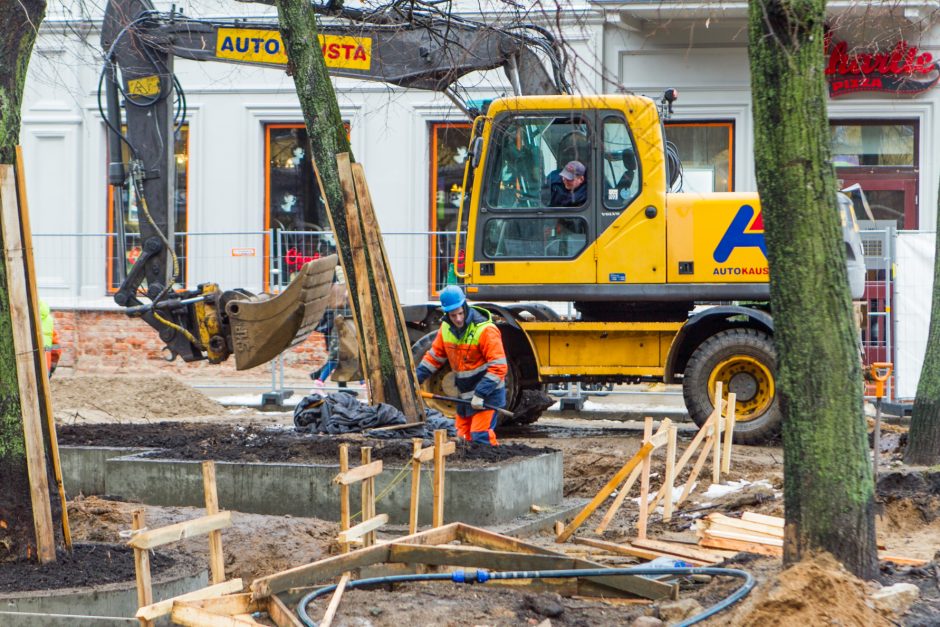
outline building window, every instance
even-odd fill
[[[830,147],[841,189],[857,184],[865,193],[868,206],[856,203],[856,219],[864,221],[892,221],[898,229],[919,229],[919,218],[917,205],[919,136],[919,124],[913,120],[837,120],[830,123]]]
[[[429,270],[431,279],[430,291],[432,296],[436,295],[443,286],[456,280],[451,264],[455,257],[456,232],[461,229],[457,224],[467,152],[471,133],[471,125],[467,123],[442,123],[431,123],[430,132],[430,232],[430,250],[432,251]],[[464,223],[469,218],[465,214]]]
[[[666,139],[675,145],[682,163],[683,183],[683,191],[700,193],[734,191],[733,172],[733,155],[734,121],[711,121],[709,122],[666,122]]]
[[[916,155],[915,148],[917,131],[913,122],[889,123],[867,121],[853,122],[840,122],[830,124],[831,147],[834,165],[838,168],[843,167],[885,166],[892,167],[915,166]]]
[[[266,250],[265,257],[266,267],[271,267],[272,255],[276,256],[273,265],[279,272],[281,286],[285,286],[307,261],[335,252],[335,245],[331,234],[323,234],[331,230],[330,222],[313,168],[306,128],[302,123],[265,124],[265,229],[274,231],[274,251]]]
[[[107,238],[107,253],[108,293],[114,293],[119,288],[122,280],[141,254],[140,220],[145,218],[139,210],[138,195],[128,180],[122,189],[123,199],[124,246],[123,273],[118,258],[117,233],[114,206],[114,186],[108,186],[108,207],[107,232],[116,236]],[[176,133],[174,152],[175,157],[176,195],[174,203],[175,238],[173,246],[179,262],[178,288],[186,285],[187,230],[189,139],[188,125],[183,125]],[[125,164],[129,159],[129,150],[126,143],[122,143],[122,159]],[[122,130],[126,132],[126,126]]]

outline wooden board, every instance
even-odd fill
[[[776,557],[782,556],[783,551],[781,547],[776,547],[763,544],[733,539],[717,537],[706,535],[699,540],[700,546],[731,550],[741,552],[747,552]]]
[[[647,442],[642,445],[640,449],[608,482],[582,510],[575,518],[556,538],[556,542],[561,543],[568,539],[580,526],[610,495],[630,473],[646,459],[654,448],[653,443]]]
[[[139,533],[131,538],[126,545],[140,549],[150,549],[186,538],[205,534],[211,531],[224,529],[231,526],[231,511],[225,511],[219,513]]]
[[[785,525],[785,519],[781,517],[772,516],[746,511],[742,513],[742,520],[778,527],[783,529]]]
[[[649,549],[641,548],[629,543],[616,543],[593,539],[577,537],[571,537],[571,542],[599,548],[614,554],[633,557],[644,560],[650,561],[660,557],[678,557],[672,554]],[[696,566],[700,566],[708,564],[714,563],[714,559],[707,562],[691,559],[685,560]]]
[[[72,544],[67,505],[67,501],[59,452],[47,362],[45,357],[37,286],[33,246],[26,186],[25,170],[22,147],[17,145],[15,149],[16,158],[15,171],[20,221],[20,228],[23,246],[25,270],[28,281],[27,289],[30,302],[34,304],[34,320],[33,324],[35,345],[44,349],[41,353],[38,349],[34,362],[37,367],[37,377],[40,412],[45,419],[46,441],[53,468],[53,476],[59,496],[61,508],[59,514],[61,521],[65,546],[71,551]]]
[[[399,313],[401,309],[396,298],[396,292],[389,286],[393,282],[390,275],[390,268],[383,254],[382,240],[376,219],[374,209],[362,165],[354,162],[351,166],[360,214],[361,222],[379,305],[386,334],[390,356],[394,365],[394,374],[396,386],[401,403],[401,409],[409,423],[423,422],[425,417],[424,404],[419,394],[412,361],[406,361],[405,355],[411,353],[405,325],[400,324]]]
[[[731,517],[718,513],[713,513],[706,517],[702,522],[710,524],[712,523],[726,527],[730,527],[745,533],[754,533],[783,539],[784,533],[783,527],[774,526]]]
[[[40,562],[45,563],[56,561],[56,552],[43,432],[43,424],[39,401],[35,361],[37,353],[43,350],[42,345],[35,345],[31,321],[34,317],[30,311],[27,289],[29,282],[25,266],[14,167],[10,165],[0,165],[0,239],[4,247],[4,261],[9,303],[9,311],[15,355],[15,362],[31,505],[37,552]]]
[[[432,501],[432,527],[439,527],[443,525],[444,519],[445,462],[444,447],[447,437],[447,431],[442,429],[434,432],[434,457]]]
[[[220,584],[225,581],[224,562],[221,539],[221,531],[210,531],[208,535],[209,545],[209,557],[211,580],[212,584]],[[202,466],[206,512],[208,516],[219,513],[215,467],[214,461],[203,461]]]
[[[631,541],[631,544],[637,547],[653,550],[699,562],[714,564],[723,560],[713,555],[689,546],[680,544],[648,539],[636,539]]]
[[[783,547],[783,538],[777,538],[764,535],[743,532],[735,530],[720,529],[713,526],[705,530],[701,531],[701,537],[715,537],[763,544],[775,547]]]
[[[305,627],[299,619],[293,609],[287,607],[275,594],[267,598],[267,611],[270,619],[278,627]]]
[[[383,513],[362,522],[345,531],[341,531],[337,538],[340,543],[348,543],[369,533],[379,528],[388,522],[388,514]]]
[[[371,281],[359,211],[356,201],[355,186],[351,168],[350,154],[346,153],[336,154],[336,161],[345,207],[350,255],[353,262],[352,270],[355,276],[356,295],[351,294],[351,300],[356,300],[359,319],[359,338],[360,352],[364,362],[364,373],[369,382],[370,400],[374,404],[386,401],[380,363],[378,336],[375,321],[375,312],[370,285]]]
[[[134,548],[135,578],[138,607],[148,606],[153,604],[152,584],[149,557],[149,550]],[[144,510],[138,509],[133,512],[132,517],[132,530],[142,530],[145,526],[145,515]],[[141,625],[145,627],[152,625],[152,621],[145,619],[141,619]]]
[[[383,463],[381,459],[368,464],[359,466],[351,470],[341,472],[335,476],[332,483],[342,485],[349,485],[379,475],[383,470]]]
[[[413,454],[413,459],[425,463],[432,461],[434,459],[435,451],[435,446],[424,448],[419,452]],[[443,456],[447,456],[455,452],[456,448],[456,445],[454,441],[449,441],[443,445],[442,454]]]
[[[319,627],[330,627],[338,609],[342,596],[350,578],[350,574],[347,572],[342,575],[323,616],[319,623]]]
[[[253,620],[232,616],[224,616],[182,603],[178,603],[172,608],[171,617],[173,623],[187,627],[240,627],[260,624]]]
[[[485,568],[493,570],[552,570],[573,568],[574,561],[571,557],[556,555],[536,555],[505,551],[494,551],[478,547],[454,546],[426,546],[392,543],[389,560],[395,562],[441,566],[457,566],[471,568]]]
[[[174,602],[179,601],[196,601],[239,592],[243,587],[243,581],[237,578],[229,581],[213,585],[154,603],[139,608],[135,616],[140,619],[153,620],[171,612]]]

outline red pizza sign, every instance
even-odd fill
[[[825,72],[829,85],[830,97],[837,97],[845,94],[866,91],[881,91],[907,95],[921,93],[931,88],[940,78],[940,66],[929,52],[920,52],[917,47],[911,46],[901,39],[890,52],[863,52],[855,54],[849,54],[846,42],[838,42],[834,46],[827,42],[826,50],[829,57]]]

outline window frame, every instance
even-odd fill
[[[436,288],[438,274],[441,262],[436,253],[438,249],[438,236],[437,200],[438,170],[437,166],[438,158],[438,132],[445,129],[467,129],[468,137],[472,134],[473,126],[472,122],[444,121],[432,121],[428,123],[429,133],[429,148],[430,156],[428,164],[429,179],[429,228],[430,232],[429,239],[428,293],[431,298],[438,296],[440,290]],[[455,250],[455,257],[452,261],[456,264],[456,257],[459,251]],[[460,224],[457,225],[458,232],[462,230]],[[457,207],[458,217],[460,213],[460,207]],[[467,220],[469,216],[465,214],[463,218]],[[463,190],[463,194],[467,194],[467,190]]]
[[[697,127],[727,127],[728,133],[728,190],[713,190],[716,192],[731,192],[735,191],[735,156],[734,141],[735,137],[736,123],[734,119],[714,119],[690,120],[670,120],[664,122],[666,139],[669,142],[669,128]]]

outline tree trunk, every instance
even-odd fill
[[[836,197],[836,181],[830,158],[826,92],[823,73],[825,0],[751,0],[749,7],[749,49],[755,124],[755,165],[765,224],[776,345],[779,357],[777,388],[783,413],[785,530],[784,559],[788,565],[817,550],[829,551],[854,574],[869,580],[877,571],[873,502],[874,495],[862,399],[862,384]]]
[[[417,397],[405,404],[403,394],[414,396],[415,373],[412,366],[407,374],[412,390],[400,390],[396,383],[394,360],[391,352],[394,346],[409,347],[407,331],[402,325],[400,315],[393,323],[398,332],[398,341],[391,342],[383,320],[380,297],[370,269],[367,289],[371,292],[371,309],[364,311],[358,298],[360,277],[353,271],[354,267],[347,224],[346,211],[336,159],[338,153],[352,154],[336,97],[317,38],[317,18],[308,0],[276,0],[280,29],[288,59],[288,67],[293,76],[310,140],[311,150],[341,261],[345,271],[349,296],[353,304],[360,341],[369,336],[363,332],[364,324],[374,326],[384,393],[380,398],[398,408],[424,406]],[[402,357],[404,364],[413,364],[409,350]],[[365,255],[382,253],[366,249]],[[423,416],[413,416],[409,419],[423,419]]]
[[[935,247],[933,295],[927,345],[913,408],[907,448],[905,452],[904,460],[906,464],[931,466],[940,464],[940,207],[938,207],[938,231]]]
[[[24,436],[10,312],[9,289],[6,272],[6,255],[0,255],[0,475],[3,479],[3,488],[0,492],[0,562],[36,556],[36,542],[26,461]],[[0,0],[0,70],[0,164],[15,164],[15,148],[19,141],[22,96],[28,64],[39,26],[44,16],[46,4],[44,0]],[[7,249],[0,236],[0,246]]]

